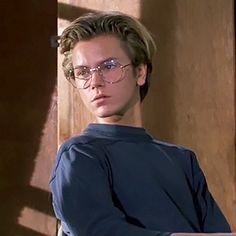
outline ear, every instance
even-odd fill
[[[137,85],[140,86],[144,85],[146,81],[147,69],[147,65],[145,64],[140,64],[136,69]]]

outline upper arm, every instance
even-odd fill
[[[82,145],[80,148],[70,147],[71,148],[60,153],[59,163],[57,165],[55,172],[55,176],[51,183],[51,187],[53,194],[53,200],[56,207],[57,214],[60,216],[62,221],[66,221],[69,227],[76,228],[72,230],[79,231],[91,227],[90,223],[98,220],[105,216],[107,214],[107,210],[113,209],[109,182],[105,170],[104,170],[96,157],[98,154],[86,146]]]
[[[230,232],[230,228],[223,214],[220,209],[209,190],[208,187],[206,179],[202,170],[200,167],[195,154],[191,151],[189,151],[191,163],[192,177],[193,177],[192,181],[193,181],[194,198],[196,202],[196,210],[198,211],[199,219],[201,221],[202,229],[203,227],[203,232]]]

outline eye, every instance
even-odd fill
[[[100,65],[100,68],[104,71],[108,71],[116,69],[118,66],[119,68],[119,64],[117,62],[113,61],[106,61],[108,62],[104,62],[104,63]]]
[[[74,70],[75,76],[76,78],[81,79],[88,79],[90,76],[90,72],[89,68],[85,67],[79,68],[81,67],[77,68]]]

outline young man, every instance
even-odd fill
[[[141,103],[148,91],[152,66],[152,59],[155,49],[154,41],[145,27],[137,20],[124,14],[116,12],[89,14],[78,18],[63,32],[60,42],[61,51],[64,55],[63,69],[66,77],[78,90],[83,101],[88,108],[96,117],[96,123],[90,124],[80,136],[74,137],[64,143],[59,150],[55,166],[50,184],[53,197],[53,204],[56,215],[62,224],[63,230],[67,235],[80,236],[163,236],[178,232],[200,233],[223,232],[230,232],[229,225],[208,190],[206,181],[193,152],[185,148],[160,142],[152,138],[142,126]]]

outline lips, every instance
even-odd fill
[[[94,98],[90,101],[92,102],[99,101],[107,98],[110,97],[103,94],[101,94],[94,96]]]

